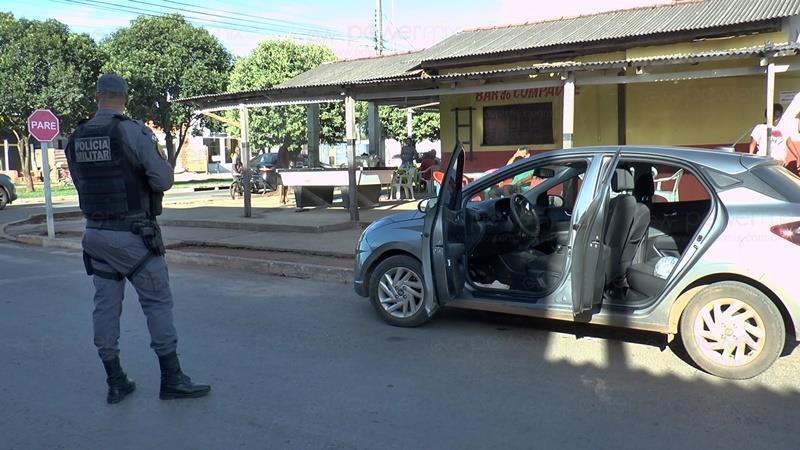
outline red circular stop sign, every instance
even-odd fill
[[[27,122],[29,134],[39,141],[52,141],[59,133],[59,120],[50,110],[44,109],[36,109],[28,118]]]

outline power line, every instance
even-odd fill
[[[130,2],[135,2],[138,4],[152,6],[182,13],[189,13],[218,18],[262,25],[262,22],[250,19],[201,11],[196,9],[182,8],[157,4],[141,0],[127,0]],[[289,30],[295,29],[299,31],[293,31],[283,30],[289,32],[331,38],[335,36],[344,37],[341,33],[330,30],[321,30],[307,29],[299,25],[288,25]],[[287,27],[287,25],[275,25],[269,27]]]
[[[205,8],[205,10],[237,15],[245,15],[245,16],[278,23],[284,23],[292,27],[297,27],[309,30],[342,34],[334,29],[329,27],[325,27],[316,25],[304,24],[300,22],[286,20],[284,19],[280,19],[259,15],[249,14],[231,10],[215,8]],[[192,7],[198,7],[199,5],[179,1],[161,0],[162,2]],[[136,0],[128,0],[132,2]]]
[[[241,31],[244,27],[256,29],[267,32],[310,37],[315,38],[324,38],[340,40],[352,40],[341,37],[331,36],[320,36],[319,34],[296,31],[289,31],[271,26],[266,26],[262,25],[255,27],[248,26],[238,23],[221,20],[211,19],[189,15],[197,13],[194,11],[183,10],[179,8],[168,8],[182,13],[185,17],[200,21],[232,27],[236,27],[236,30]],[[100,0],[82,0],[85,2],[121,8],[125,8],[135,12],[148,12],[141,9],[104,1]],[[141,2],[149,5],[158,6],[151,3]]]
[[[408,43],[411,49],[413,50],[417,50],[416,48],[411,42],[405,35],[401,33],[399,29],[388,16],[384,15],[384,16],[388,22],[394,29],[399,36]]]
[[[259,31],[266,34],[281,35],[286,35],[306,40],[323,39],[337,40],[354,43],[358,41],[353,38],[333,36],[323,36],[313,33],[294,32],[272,27],[259,26],[257,27],[248,26],[243,24],[211,19],[185,14],[181,14],[188,20],[201,24],[207,24],[211,27],[258,34]],[[71,4],[78,4],[91,7],[96,9],[138,15],[142,15],[152,17],[164,17],[166,13],[159,14],[129,6],[97,0],[50,0],[52,1]],[[359,44],[357,45],[370,46],[367,44]]]

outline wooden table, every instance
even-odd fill
[[[340,187],[346,208],[349,204],[348,188],[349,182],[348,169],[324,169],[305,168],[301,169],[282,169],[278,171],[284,186],[290,186],[294,189],[296,208],[330,206],[333,202],[334,187]],[[377,206],[383,186],[391,183],[395,168],[369,168],[356,170],[356,184],[358,188],[358,198],[359,206],[364,207]]]

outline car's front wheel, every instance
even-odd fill
[[[421,263],[413,257],[404,255],[390,257],[380,263],[374,270],[370,279],[370,298],[379,315],[388,323],[395,326],[410,327],[415,327],[423,324],[431,318],[424,305],[425,289],[422,274],[423,273]]]
[[[774,303],[760,291],[748,285],[737,282],[721,282],[710,285],[698,293],[688,304],[682,315],[680,329],[683,344],[690,357],[702,369],[714,375],[730,379],[747,379],[757,376],[769,368],[781,354],[785,341],[785,326],[780,312]]]
[[[0,210],[2,210],[6,207],[9,202],[9,196],[4,187],[0,186]]]

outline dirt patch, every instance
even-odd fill
[[[216,255],[221,255],[263,260],[278,261],[318,265],[342,268],[353,268],[353,259],[330,256],[324,256],[303,254],[291,252],[256,250],[250,249],[208,246],[186,245],[181,245],[169,248],[172,250],[184,251],[196,253],[206,253]]]

